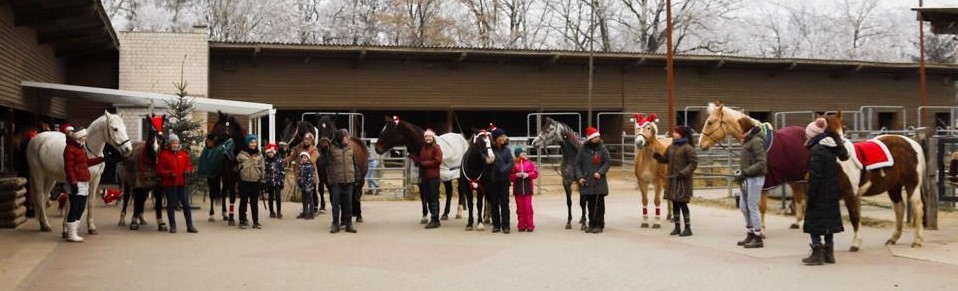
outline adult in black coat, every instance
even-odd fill
[[[834,255],[833,234],[844,231],[839,202],[841,196],[838,184],[840,166],[837,159],[848,160],[848,154],[839,137],[830,136],[824,132],[824,119],[810,123],[806,130],[807,135],[815,135],[810,137],[806,146],[809,148],[810,156],[808,173],[809,177],[807,209],[803,228],[804,232],[810,234],[812,242],[812,255],[802,261],[810,265],[820,265],[825,262],[834,263]]]

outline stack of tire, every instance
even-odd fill
[[[27,193],[25,186],[27,182],[26,178],[16,177],[10,177],[8,178],[0,178],[0,228],[15,228],[26,222],[26,209],[25,204],[28,200]]]

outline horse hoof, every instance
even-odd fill
[[[233,220],[229,221],[228,222],[228,226],[234,226],[236,225],[235,221],[231,221]]]
[[[427,218],[423,217],[420,222],[420,224],[426,224],[428,222]]]
[[[473,226],[466,226],[465,230],[468,231],[472,231],[474,230]]]
[[[228,219],[229,218],[225,215],[223,215],[222,218],[223,221],[227,221]]]
[[[355,222],[358,223],[363,223],[363,218],[361,217],[356,217]]]
[[[213,217],[209,217],[208,220],[208,222],[215,222],[215,218]]]
[[[455,215],[455,219],[461,219],[464,217],[460,214],[456,214],[458,215]]]
[[[124,220],[122,219],[118,222],[118,226],[121,227],[125,226],[126,224]]]
[[[587,228],[587,226],[583,224],[580,226],[580,230],[583,231],[585,231]]]
[[[657,229],[661,228],[661,225],[659,224],[653,224],[652,227],[653,229]]]
[[[647,223],[642,223],[641,226],[641,228],[649,228],[649,224]]]
[[[449,219],[448,215],[442,215],[441,218],[441,220],[445,220],[444,221]]]
[[[896,241],[892,240],[887,240],[885,244],[886,245],[895,245],[896,243]]]
[[[88,229],[88,234],[91,235],[97,235],[98,233],[96,229]]]
[[[131,223],[129,229],[132,231],[139,230],[139,225],[137,224]]]
[[[41,232],[50,232],[52,231],[51,227],[47,226],[41,226]]]
[[[571,223],[567,223],[565,227],[566,230],[571,230],[572,228],[572,227]]]
[[[794,223],[790,225],[790,229],[798,229],[801,227],[796,223]]]
[[[478,231],[484,231],[485,229],[484,225],[480,224],[477,228]]]
[[[859,247],[855,246],[851,246],[849,250],[851,252],[857,252],[859,251]]]
[[[913,248],[918,248],[922,247],[922,243],[914,242],[913,242],[911,246]]]

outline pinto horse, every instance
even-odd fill
[[[238,161],[235,159],[242,146],[246,146],[245,139],[246,134],[234,116],[230,116],[217,110],[218,117],[210,133],[216,137],[215,142],[215,146],[221,146],[225,148],[224,152],[224,156],[219,170],[212,170],[221,180],[221,187],[220,196],[222,208],[222,212],[226,212],[225,202],[227,194],[229,195],[230,203],[228,214],[225,218],[230,226],[235,226],[234,212],[237,195],[237,183],[239,179],[239,173],[237,169]],[[211,198],[210,218],[213,218],[213,198]]]
[[[838,161],[844,176],[839,179],[839,185],[843,199],[847,208],[854,233],[850,251],[859,251],[862,239],[860,230],[861,196],[873,196],[887,193],[893,203],[896,217],[895,229],[891,237],[886,241],[886,245],[895,244],[901,236],[904,222],[905,200],[908,200],[914,219],[915,236],[911,247],[920,247],[923,243],[924,216],[923,198],[920,192],[926,169],[926,162],[923,150],[917,142],[907,137],[899,135],[880,135],[869,141],[853,144],[847,139],[842,140],[851,157],[845,161]],[[860,145],[867,143],[883,144],[887,148],[886,155],[890,153],[885,166],[869,167],[865,162],[858,159],[855,154]],[[824,117],[828,123],[826,131],[836,136],[843,136],[842,121],[842,112]],[[859,152],[858,157],[867,157]],[[866,152],[872,156],[877,153]]]
[[[643,229],[649,227],[648,216],[648,188],[650,184],[654,186],[654,191],[655,219],[651,228],[660,228],[660,207],[662,200],[665,183],[665,176],[667,175],[668,165],[660,163],[653,158],[653,153],[665,154],[665,151],[672,142],[672,138],[658,138],[658,128],[656,124],[658,120],[656,113],[645,117],[641,114],[632,115],[635,120],[635,143],[636,149],[634,174],[635,174],[642,197],[642,206],[643,220],[641,226]],[[667,218],[671,218],[671,207],[667,207]]]
[[[56,182],[66,182],[64,167],[63,152],[66,145],[66,135],[60,132],[49,131],[41,133],[30,139],[26,150],[30,179],[37,217],[39,219],[41,231],[47,232],[52,231],[46,213],[46,201]],[[88,138],[85,146],[88,156],[93,157],[102,156],[105,146],[109,144],[118,150],[126,158],[133,152],[131,143],[121,116],[104,111],[104,115],[93,121],[88,128]],[[100,179],[106,165],[101,164],[89,167],[91,178],[89,182],[89,194],[97,193]],[[93,217],[95,199],[87,199],[86,222],[89,235],[97,233]],[[64,226],[62,234],[65,238],[67,218],[64,214],[63,221]]]
[[[161,230],[165,228],[162,218],[162,199],[165,195],[159,185],[160,178],[156,172],[156,168],[160,151],[165,147],[164,126],[169,123],[166,115],[151,115],[144,116],[143,122],[150,125],[145,141],[133,143],[133,153],[129,159],[125,159],[123,163],[123,171],[120,172],[124,195],[122,199],[122,206],[118,226],[125,226],[125,221],[129,199],[133,196],[135,210],[143,211],[145,204],[146,197],[151,191],[154,198],[154,206],[158,225]],[[130,230],[137,230],[141,224],[146,226],[147,222],[140,213],[134,213],[130,225]]]
[[[759,204],[762,220],[762,228],[765,229],[765,218],[768,190],[786,183],[792,188],[795,205],[796,221],[791,225],[791,229],[797,229],[803,224],[807,183],[806,176],[808,167],[809,153],[805,145],[806,140],[804,127],[796,126],[789,126],[773,131],[770,124],[760,122],[738,111],[726,107],[719,101],[708,104],[708,118],[699,138],[699,147],[703,150],[708,150],[714,145],[724,146],[720,142],[730,135],[737,140],[741,141],[744,135],[738,121],[743,118],[756,126],[760,126],[767,139],[767,171]]]
[[[483,204],[485,196],[485,186],[489,177],[483,174],[491,168],[491,165],[487,164],[482,154],[486,149],[486,144],[491,142],[491,138],[489,133],[485,131],[479,131],[473,136],[465,153],[463,154],[461,163],[459,185],[464,185],[469,186],[461,188],[466,197],[466,205],[468,209],[468,217],[465,231],[473,231],[474,222],[477,223],[476,229],[482,232],[485,228],[480,217],[483,215]],[[473,205],[474,191],[477,208],[477,213],[480,218],[478,221],[474,219]]]
[[[440,177],[445,189],[447,198],[444,212],[441,217],[442,220],[448,220],[453,192],[452,181],[458,178],[463,156],[469,144],[461,134],[447,133],[436,137],[435,142],[440,147],[442,154],[442,163],[440,167]],[[375,145],[376,152],[381,155],[396,146],[406,146],[408,154],[418,154],[425,143],[424,130],[418,126],[402,120],[395,116],[386,116],[384,126]],[[465,199],[463,193],[465,185],[460,183],[458,188],[459,198],[456,219],[462,219],[461,213],[465,204]],[[428,211],[425,199],[421,196],[423,217],[420,222],[426,224]],[[413,173],[418,172],[414,165]]]
[[[560,169],[560,174],[562,177],[562,184],[566,195],[567,209],[567,223],[564,229],[571,229],[572,213],[572,186],[575,182],[574,171],[576,155],[581,149],[583,145],[578,134],[567,125],[545,116],[538,135],[532,142],[532,146],[541,150],[552,145],[559,145],[562,153],[562,159]],[[579,200],[580,209],[582,210],[579,222],[582,227],[585,227],[586,218],[584,197],[580,195]]]
[[[363,219],[361,210],[362,190],[365,184],[365,178],[368,171],[369,153],[369,149],[362,140],[352,135],[349,139],[349,146],[352,148],[354,163],[358,170],[360,179],[354,188],[352,197],[353,209],[352,215],[356,218],[356,223],[362,223]],[[335,122],[330,116],[324,116],[319,119],[318,125],[319,133],[319,140],[318,145],[323,150],[328,149],[337,129]],[[328,184],[327,177],[325,173],[325,169],[320,169],[320,174],[321,184]]]

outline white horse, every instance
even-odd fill
[[[52,231],[46,213],[45,203],[56,182],[66,182],[64,167],[63,154],[66,144],[66,135],[60,132],[48,131],[39,134],[30,140],[27,149],[27,158],[30,175],[30,183],[34,196],[34,201],[38,219],[40,223],[41,231],[46,232]],[[103,156],[104,145],[109,144],[116,148],[126,158],[132,151],[132,146],[122,119],[119,115],[109,113],[105,111],[103,115],[92,122],[88,128],[88,135],[86,146],[88,156],[93,157]],[[91,178],[89,185],[91,195],[95,195],[105,166],[103,163],[90,167]],[[94,199],[87,199],[86,221],[89,234],[97,234],[93,219],[93,211]],[[64,214],[64,233],[67,218]]]

